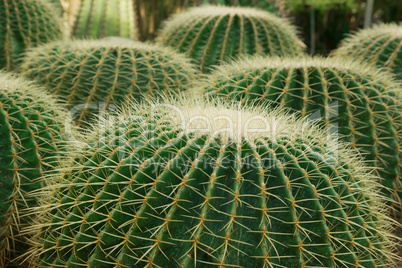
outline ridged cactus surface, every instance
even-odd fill
[[[65,100],[69,108],[76,108],[74,115],[80,124],[88,119],[91,113],[107,109],[111,103],[118,105],[131,98],[153,97],[162,94],[168,95],[174,92],[179,92],[186,89],[192,81],[196,71],[185,57],[173,51],[157,46],[133,42],[126,42],[121,39],[110,39],[98,41],[74,41],[66,43],[55,42],[32,50],[27,55],[21,69],[27,76],[45,87],[54,94]]]
[[[326,138],[318,129],[277,111],[268,113],[268,107],[236,110],[237,105],[226,105],[186,99],[175,102],[154,103],[154,109],[146,105],[137,105],[119,121],[92,135],[91,141],[61,178],[62,183],[53,185],[50,189],[54,196],[52,205],[45,207],[41,222],[33,230],[38,236],[32,253],[37,267],[302,267],[390,267],[393,258],[389,251],[391,245],[389,229],[391,221],[383,212],[382,201],[378,193],[380,186],[358,159],[353,159],[352,152]]]
[[[278,17],[270,13],[258,9],[234,7],[209,6],[205,7],[194,8],[184,13],[172,16],[161,30],[157,39],[158,43],[176,48],[178,51],[186,53],[199,64],[204,72],[207,72],[211,66],[220,64],[224,61],[242,54],[263,54],[283,56],[296,56],[302,54],[303,46],[302,42],[297,38],[296,30],[287,20]]]
[[[262,57],[254,57],[227,64],[206,78],[201,88],[208,98],[217,98],[239,101],[244,104],[249,102],[258,103],[271,102],[275,105],[280,105],[302,114],[321,121],[323,126],[328,127],[339,133],[341,138],[351,143],[353,148],[358,148],[370,164],[378,168],[378,174],[384,179],[383,183],[395,193],[395,206],[402,205],[396,194],[402,195],[401,162],[402,126],[400,88],[391,78],[373,69],[367,68],[346,59],[301,58],[297,60]]]
[[[135,33],[134,2],[133,0],[80,0],[72,32],[72,36],[79,38],[94,38],[92,39],[102,38],[108,36],[119,36],[132,39],[135,39]]]
[[[36,86],[32,83],[0,72],[0,267],[5,267],[12,257],[16,257],[15,253],[20,253],[27,249],[26,237],[19,235],[22,228],[31,220],[27,213],[32,213],[34,207],[38,205],[36,198],[31,196],[33,192],[44,186],[43,176],[56,167],[65,149],[63,145],[64,141],[63,132],[64,112],[58,108],[55,101],[44,93],[44,89]]]
[[[361,30],[355,34],[351,35],[343,41],[341,47],[334,52],[334,56],[349,57],[357,59],[379,67],[383,67],[388,69],[400,79],[402,79],[402,24],[380,24],[368,29]]]
[[[5,68],[9,70],[15,67],[21,57],[21,54],[25,51],[27,47],[32,46],[62,38],[62,23],[58,18],[58,14],[52,10],[52,6],[44,0],[0,0],[0,69]]]

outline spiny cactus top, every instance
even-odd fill
[[[396,192],[402,191],[400,175],[401,177],[402,129],[401,105],[400,94],[401,88],[389,77],[375,69],[371,69],[345,59],[300,58],[296,61],[292,59],[255,57],[227,64],[206,78],[201,88],[208,97],[217,97],[244,102],[272,102],[276,105],[282,105],[296,111],[322,121],[325,126],[333,128],[364,155],[367,161],[378,168],[378,172],[384,180],[384,185]],[[397,200],[396,205],[401,203]]]
[[[118,121],[111,120],[106,128],[95,131],[88,146],[57,181],[63,181],[49,188],[53,194],[53,202],[45,206],[41,221],[31,230],[38,235],[32,252],[37,267],[264,267],[386,267],[393,258],[389,251],[391,245],[389,229],[391,221],[385,214],[379,191],[380,185],[358,159],[352,159],[353,152],[334,142],[315,127],[279,111],[269,112],[267,107],[236,109],[237,104],[204,103],[190,98],[151,105],[136,105]]]
[[[45,0],[0,0],[0,69],[5,68],[9,70],[15,67],[16,64],[27,47],[62,38],[62,21],[58,19],[56,14]]]
[[[108,108],[110,103],[119,104],[132,97],[139,98],[144,96],[149,97],[164,93],[165,95],[187,89],[196,71],[185,57],[173,51],[157,46],[144,44],[136,42],[127,42],[114,38],[100,41],[74,41],[66,43],[55,42],[32,50],[26,56],[21,70],[30,78],[35,80],[66,101],[70,108],[77,108],[74,114],[78,116],[78,124],[87,119],[88,114],[99,109]]]
[[[387,68],[400,79],[402,79],[402,24],[380,24],[368,29],[362,30],[355,34],[350,36],[343,41],[341,47],[334,52],[335,56],[351,57],[381,67]]]
[[[208,71],[211,66],[221,64],[223,61],[241,54],[264,54],[281,56],[286,55],[294,56],[302,53],[302,42],[297,38],[295,28],[286,20],[261,10],[250,8],[209,6],[191,9],[187,12],[172,17],[161,30],[156,42],[176,48],[181,52],[185,52],[201,66],[203,71]]]
[[[43,176],[57,166],[59,160],[63,153],[63,124],[66,114],[57,106],[55,101],[45,93],[43,88],[39,88],[31,83],[11,75],[0,72],[0,267],[4,267],[14,253],[26,249],[25,238],[19,236],[19,232],[29,219],[25,214],[33,211],[24,211],[37,205],[37,199],[31,196],[33,192],[44,186]]]
[[[266,0],[262,1],[258,0],[202,0],[202,3],[216,5],[238,6],[242,6],[257,7],[266,11],[272,12],[278,15],[278,16],[282,15],[281,13],[281,9],[283,9],[285,4],[283,0]],[[191,1],[196,2],[201,2],[198,0],[190,0],[191,3]]]
[[[72,32],[72,36],[80,38],[92,38],[96,39],[108,36],[118,36],[135,39],[134,14],[134,0],[80,0]]]

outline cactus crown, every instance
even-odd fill
[[[29,82],[11,75],[0,72],[0,266],[4,268],[15,252],[20,252],[26,245],[25,237],[20,236],[20,232],[30,219],[29,215],[37,204],[37,199],[31,194],[45,185],[44,180],[45,175],[55,169],[64,152],[63,123],[65,112],[61,110],[59,105],[40,88]]]
[[[401,104],[399,98],[401,87],[390,76],[370,67],[342,58],[327,59],[302,57],[297,61],[287,58],[274,58],[252,57],[242,59],[220,67],[200,84],[199,88],[209,98],[217,97],[233,101],[237,100],[244,104],[249,102],[258,103],[271,102],[275,105],[280,105],[301,113],[304,116],[318,117],[324,126],[336,130],[342,138],[351,143],[353,148],[358,148],[369,162],[376,167],[386,186],[393,191],[396,199],[395,205],[399,206],[400,202],[397,193],[401,194],[402,184],[400,177],[401,168],[400,163],[402,143],[402,118],[400,110]]]
[[[281,12],[284,8],[285,3],[281,0],[268,0],[264,1],[246,0],[204,0],[203,3],[207,3],[211,5],[216,5],[237,6],[242,6],[257,7],[260,9],[271,12],[278,15],[278,16],[282,15]]]
[[[42,0],[20,0],[18,1],[0,1],[0,68],[5,68],[9,70],[15,67],[24,51],[28,47],[62,38],[62,24],[53,11],[49,3]]]
[[[185,98],[174,101],[155,102],[151,105],[137,104],[125,111],[120,120],[105,121],[105,128],[94,132],[87,147],[73,162],[49,189],[53,202],[44,206],[40,221],[31,231],[37,234],[32,254],[38,267],[58,266],[129,267],[140,265],[178,267],[214,266],[265,267],[348,266],[385,267],[394,257],[389,251],[392,244],[389,229],[392,221],[383,212],[382,197],[378,194],[379,186],[369,170],[342,145],[331,142],[316,128],[276,110],[269,112],[267,107],[244,108],[217,102],[206,102]],[[245,134],[251,128],[258,134],[249,136]]]
[[[92,39],[102,38],[108,36],[118,36],[135,39],[135,25],[134,5],[133,0],[80,0],[79,8],[78,8],[72,32],[72,36],[79,38],[94,38]]]
[[[343,40],[341,45],[333,54],[339,57],[351,57],[379,67],[383,67],[388,69],[400,79],[402,79],[402,24],[379,24],[381,25],[376,25],[369,29],[364,29],[350,36]]]
[[[213,6],[203,7],[193,8],[184,13],[173,16],[165,23],[160,32],[156,42],[176,48],[181,52],[185,52],[201,66],[203,71],[207,71],[213,65],[221,64],[222,62],[241,54],[254,54],[287,55],[293,56],[302,54],[303,43],[297,38],[297,31],[288,21],[264,11],[252,8]]]
[[[27,53],[25,60],[21,67],[21,71],[27,76],[45,87],[51,92],[65,100],[70,108],[78,108],[76,116],[79,124],[87,120],[93,111],[108,109],[110,104],[119,104],[132,97],[139,98],[155,96],[161,94],[168,95],[172,93],[186,90],[196,73],[195,69],[184,56],[169,49],[158,46],[136,42],[128,42],[121,40],[110,39],[101,41],[74,41],[66,43],[55,42],[33,49]]]

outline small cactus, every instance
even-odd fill
[[[168,49],[157,46],[144,44],[132,41],[127,42],[120,38],[110,38],[100,41],[74,41],[66,43],[57,42],[33,49],[26,55],[25,60],[20,69],[26,76],[44,86],[51,92],[65,100],[69,108],[74,108],[77,104],[82,106],[77,113],[78,126],[85,122],[93,111],[93,104],[104,103],[104,109],[108,109],[110,104],[119,104],[133,97],[137,98],[157,96],[163,93],[167,95],[173,92],[179,92],[186,89],[197,72],[185,57]]]
[[[341,45],[333,54],[338,57],[344,57],[353,58],[370,64],[389,69],[398,79],[402,79],[402,25],[394,24],[380,24],[368,29],[361,30],[355,34],[350,36],[343,41]]]
[[[283,56],[285,55],[294,56],[302,54],[303,48],[303,44],[297,37],[295,28],[286,20],[259,9],[234,7],[208,6],[190,9],[188,12],[172,16],[161,30],[157,39],[158,43],[175,48],[181,52],[187,53],[189,57],[195,60],[201,67],[204,72],[209,71],[210,67],[214,65],[218,65],[227,60],[241,54],[263,54]]]
[[[110,36],[119,36],[132,39],[135,39],[135,29],[134,22],[135,24],[134,11],[134,0],[80,0],[80,1],[71,35],[78,38],[88,38],[95,39]]]
[[[31,231],[37,234],[32,252],[34,267],[279,267],[389,267],[393,259],[389,229],[392,222],[383,212],[383,203],[378,192],[381,187],[362,162],[352,157],[353,152],[323,136],[319,130],[303,121],[265,107],[236,109],[236,105],[197,101],[192,98],[152,105],[137,105],[118,122],[110,124],[105,129],[95,131],[87,149],[83,150],[61,177],[53,179],[60,182],[48,188],[54,197],[51,205],[44,206],[40,220]]]
[[[312,116],[320,119],[323,125],[337,131],[354,148],[358,148],[370,164],[378,168],[378,173],[383,180],[384,185],[394,192],[396,206],[401,206],[396,193],[402,194],[401,156],[402,150],[402,139],[401,135],[402,127],[400,88],[391,78],[375,69],[362,66],[346,59],[301,58],[297,60],[262,57],[255,57],[242,60],[223,66],[207,77],[200,86],[207,98],[219,98],[239,101],[245,104],[249,102],[258,103],[271,102],[275,105],[280,105],[301,113],[304,116]]]
[[[22,54],[28,46],[33,46],[62,38],[62,23],[50,5],[44,0],[19,0],[15,1],[5,0],[0,0],[0,69],[5,68],[9,70],[13,69],[20,59]]]
[[[31,83],[11,75],[0,72],[0,267],[4,267],[16,253],[20,253],[27,249],[26,237],[20,235],[20,231],[31,220],[27,213],[32,213],[32,209],[37,205],[37,199],[31,194],[45,185],[43,176],[54,169],[63,155],[63,145],[64,141],[62,128],[65,117],[65,113],[58,107],[53,99],[44,93],[44,89],[36,86]]]

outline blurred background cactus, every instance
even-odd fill
[[[334,52],[334,56],[353,58],[381,68],[385,68],[394,74],[397,78],[402,80],[402,25],[392,24],[381,24],[369,29],[362,30],[355,34],[350,36],[342,41],[342,44],[340,48]]]
[[[62,22],[59,15],[55,12],[54,7],[45,0],[20,0],[16,1],[0,0],[0,69],[5,68],[9,70],[13,69],[18,63],[22,55],[28,46],[34,46],[54,40],[63,38],[63,31]]]
[[[118,36],[133,39],[135,39],[135,27],[134,4],[134,0],[80,0],[75,16],[75,21],[73,26],[71,36],[79,38],[89,38],[94,39],[109,36]]]
[[[112,39],[62,42],[51,43],[31,50],[27,55],[20,71],[46,88],[52,93],[67,103],[69,109],[76,109],[75,105],[81,105],[75,116],[79,125],[86,121],[92,113],[105,112],[111,104],[119,105],[132,98],[141,99],[176,93],[186,90],[191,86],[197,72],[193,65],[189,63],[189,59],[169,49],[158,46],[134,42],[116,38]]]
[[[283,56],[297,56],[302,54],[304,45],[298,38],[296,28],[292,25],[287,20],[258,9],[233,7],[207,6],[190,9],[184,13],[173,16],[162,28],[156,41],[163,46],[169,46],[174,48],[192,58],[196,64],[200,66],[203,72],[209,72],[214,65],[219,65],[228,60],[244,54],[259,54]]]
[[[308,51],[312,54],[321,54],[325,55],[329,54],[331,50],[335,49],[346,34],[353,32],[364,26],[365,13],[367,5],[367,0],[266,0],[262,1],[252,0],[137,0],[135,3],[137,40],[143,41],[148,40],[152,40],[156,37],[158,29],[161,27],[162,22],[174,14],[183,12],[186,8],[210,4],[223,4],[229,6],[241,6],[256,7],[273,13],[279,16],[287,16],[299,27],[302,41],[308,46]],[[384,22],[385,23],[402,21],[402,6],[399,0],[376,0],[374,4],[372,13],[370,23]],[[75,13],[80,0],[60,0],[63,4],[71,25],[71,20]]]

